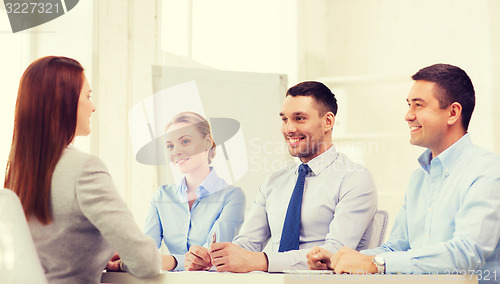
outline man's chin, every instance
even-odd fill
[[[304,153],[297,148],[289,148],[289,154],[294,157],[299,158],[304,157],[305,155],[305,153]]]
[[[419,141],[416,139],[411,139],[410,137],[410,141],[409,141],[411,145],[423,147],[424,147],[426,146],[422,146],[420,141]]]

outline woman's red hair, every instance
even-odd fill
[[[54,170],[63,151],[74,138],[76,126],[78,102],[84,79],[83,68],[79,62],[70,58],[49,56],[36,60],[26,69],[20,81],[15,111],[15,118],[12,144],[6,169],[4,187],[12,190],[19,196],[27,218],[33,215],[43,224],[49,224],[52,220],[52,211],[50,195],[51,181]]]

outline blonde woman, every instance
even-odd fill
[[[216,145],[213,140],[208,122],[205,118],[195,112],[185,112],[177,114],[166,127],[166,150],[170,160],[184,176],[177,184],[162,185],[154,194],[145,224],[144,232],[155,240],[157,247],[161,246],[162,239],[171,254],[163,256],[163,270],[184,270],[184,256],[192,246],[199,246],[208,247],[213,240],[215,234],[217,242],[230,242],[237,234],[244,218],[245,198],[241,189],[229,185],[221,178],[217,174],[214,168],[209,165],[215,154]]]

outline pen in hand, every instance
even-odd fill
[[[212,240],[211,244],[217,243],[216,242],[216,232],[214,231],[212,236]],[[210,257],[210,264],[212,262],[211,255]]]
[[[216,243],[216,233],[214,230],[212,238],[212,244]]]

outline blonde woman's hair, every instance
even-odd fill
[[[212,143],[212,147],[209,151],[208,158],[209,165],[216,154],[216,145],[212,136],[211,130],[210,126],[208,122],[204,117],[197,113],[193,112],[181,112],[173,117],[171,121],[166,125],[165,130],[167,132],[168,128],[174,124],[181,123],[185,123],[194,125],[199,132],[203,137],[208,137]]]

